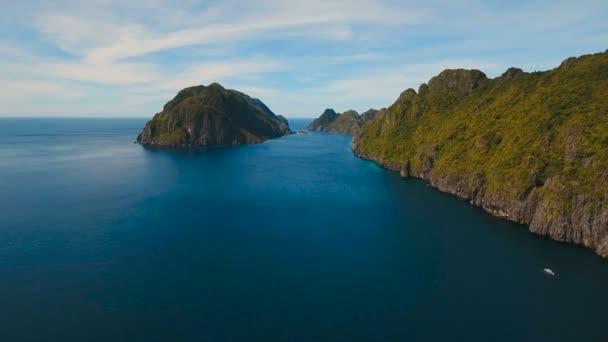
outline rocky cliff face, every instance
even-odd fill
[[[399,172],[402,177],[412,177],[424,179],[437,189],[454,195],[484,209],[492,214],[529,226],[530,231],[561,241],[579,244],[592,248],[601,256],[608,257],[608,119],[608,52],[569,59],[557,68],[546,72],[526,73],[513,67],[499,77],[491,80],[477,70],[448,70],[421,86],[418,93],[411,89],[405,91],[386,113],[377,116],[365,125],[353,144],[355,155],[375,161],[384,167]]]
[[[357,111],[351,110],[345,112],[341,114],[337,114],[333,109],[327,109],[321,116],[313,121],[307,128],[308,130],[329,132],[355,135],[359,133],[363,124],[372,119],[379,111],[374,109],[371,109],[360,115]],[[383,109],[380,111],[385,111],[387,109]]]
[[[225,89],[220,85],[215,83],[208,86],[197,86],[184,89],[165,105],[162,112],[155,115],[153,119],[149,121],[137,138],[138,142],[145,145],[179,147],[197,147],[248,144],[260,143],[267,139],[291,133],[287,120],[281,116],[277,116],[262,102],[237,91]]]

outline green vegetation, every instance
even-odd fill
[[[327,109],[321,116],[313,121],[306,129],[317,131],[323,131],[355,135],[359,133],[364,123],[372,119],[380,111],[371,109],[361,115],[353,110],[347,111],[341,114],[337,114],[333,109]]]
[[[472,182],[480,178],[484,180],[486,194],[501,193],[519,199],[536,188],[542,187],[549,178],[556,176],[564,186],[564,193],[586,193],[604,201],[608,192],[608,52],[568,59],[558,68],[545,72],[525,73],[514,67],[496,79],[487,79],[482,72],[474,70],[447,70],[431,80],[428,86],[422,84],[419,94],[409,88],[385,113],[366,124],[357,139],[358,153],[373,156],[380,161],[404,164],[409,162],[412,173],[418,176],[431,172],[435,175],[464,177]]]
[[[216,82],[208,86],[197,86],[184,89],[165,105],[162,112],[158,113],[146,126],[138,137],[139,142],[146,145],[185,147],[259,143],[266,139],[282,136],[290,132],[287,120],[281,116],[277,116],[261,101],[234,90],[225,89]]]
[[[327,127],[333,122],[341,115],[337,113],[332,109],[326,109],[323,113],[308,126],[307,129],[312,130],[316,130],[320,131],[324,130],[325,127]]]
[[[355,151],[358,155],[375,161],[406,176],[425,178],[440,190],[454,194],[497,215],[528,225],[531,231],[559,240],[588,246],[608,259],[608,52],[567,59],[558,68],[544,72],[525,73],[512,67],[500,77],[491,80],[477,70],[446,70],[421,87],[418,93],[411,89],[405,91],[387,111],[366,124],[356,139]]]
[[[160,144],[165,145],[170,145],[172,146],[182,144],[187,144],[188,140],[188,132],[183,129],[177,129],[175,130],[166,132],[159,135],[157,139]]]

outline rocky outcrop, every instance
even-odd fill
[[[368,110],[360,115],[361,120],[363,124],[373,119],[379,112],[383,112],[386,111],[386,108],[382,108],[381,110],[371,109]]]
[[[404,92],[385,114],[368,122],[353,142],[353,151],[359,157],[370,160],[405,177],[420,178],[439,190],[456,196],[494,215],[528,226],[530,231],[560,241],[583,245],[608,258],[608,148],[608,122],[605,118],[608,105],[608,53],[601,53],[566,60],[560,67],[546,72],[525,73],[521,69],[511,68],[495,79],[488,79],[478,70],[445,71],[420,88],[418,93],[411,89]]]
[[[359,132],[362,124],[362,120],[360,116],[357,112],[353,110],[349,110],[339,115],[325,130],[330,132],[354,135]]]
[[[313,121],[307,128],[308,130],[317,131],[322,131],[336,133],[355,135],[359,133],[364,124],[375,117],[379,112],[387,110],[383,109],[380,111],[373,109],[371,109],[360,115],[357,111],[351,110],[345,112],[341,114],[337,114],[333,109],[327,109],[321,116]]]
[[[443,71],[439,75],[432,78],[428,83],[428,87],[429,91],[451,93],[459,96],[463,96],[468,94],[475,90],[488,84],[488,79],[484,73],[478,70],[472,70],[458,69],[452,70],[448,69]]]
[[[336,120],[340,115],[333,110],[328,108],[316,119],[312,123],[307,126],[307,129],[313,131],[322,131],[326,130],[328,126]]]
[[[234,90],[225,89],[220,85],[216,83],[207,86],[197,86],[184,89],[165,105],[162,112],[155,115],[153,119],[148,122],[136,140],[144,145],[175,147],[196,147],[219,146],[262,143],[266,139],[279,137],[291,132],[287,121],[284,117],[276,115],[261,101]]]

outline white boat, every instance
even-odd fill
[[[544,272],[547,274],[551,276],[555,276],[555,272],[548,268],[546,268],[545,267]]]

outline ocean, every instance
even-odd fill
[[[449,195],[437,192],[419,180],[406,180],[369,162],[354,157],[350,150],[351,136],[322,133],[286,136],[257,145],[201,150],[153,150],[133,143],[147,119],[0,119],[0,340],[6,341],[499,341],[606,341],[605,322],[608,300],[608,262],[584,248],[552,241],[529,233],[525,227],[489,215]],[[292,128],[304,128],[307,120],[292,120]],[[558,274],[552,278],[542,271],[547,266]]]

